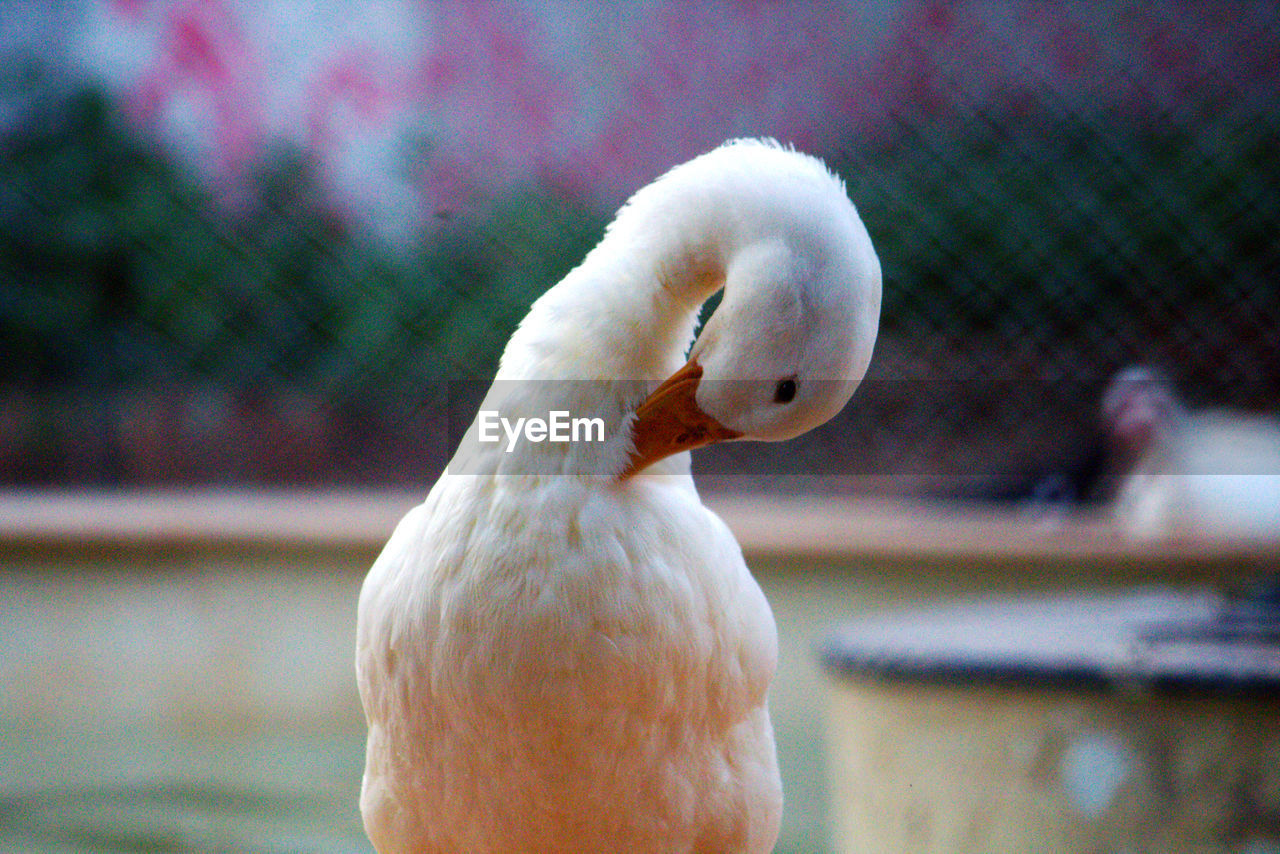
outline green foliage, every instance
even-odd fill
[[[485,378],[494,372],[497,356],[533,301],[577,265],[602,236],[606,220],[597,212],[549,194],[525,192],[507,199],[475,228],[438,244],[428,252],[423,266],[439,278],[442,294],[432,331],[436,353],[452,377]]]
[[[435,221],[419,247],[397,252],[348,227],[331,210],[305,158],[279,151],[264,170],[218,200],[122,119],[111,102],[92,90],[61,96],[37,90],[34,115],[0,139],[0,346],[9,386],[106,389],[166,381],[248,391],[267,386],[300,386],[334,400],[377,393],[410,394],[440,380],[489,377],[505,342],[532,300],[581,260],[603,231],[603,214],[544,192],[517,193],[478,218]],[[885,331],[957,339],[979,330],[1005,342],[1029,339],[1045,354],[1181,334],[1209,362],[1240,346],[1274,351],[1280,318],[1276,224],[1280,218],[1275,125],[1226,112],[1192,125],[1160,125],[1119,116],[1025,115],[903,127],[891,140],[835,159],[871,232],[886,272]]]
[[[154,187],[173,183],[172,174],[113,127],[103,98],[81,92],[56,109],[47,109],[30,119],[26,129],[4,140],[0,182],[4,196],[0,211],[0,267],[6,280],[0,310],[0,347],[9,370],[8,381],[99,378],[107,369],[105,353],[112,349],[116,325],[130,314],[131,259],[164,212],[157,209]],[[178,191],[191,199],[185,186]]]
[[[1133,340],[1181,332],[1201,339],[1206,357],[1280,323],[1280,301],[1276,286],[1280,247],[1273,234],[1280,217],[1280,183],[1274,165],[1277,125],[1221,110],[1190,125],[1117,116],[977,116],[968,122],[905,127],[890,143],[844,156],[838,164],[872,234],[886,273],[885,329],[924,326],[949,337],[987,330],[1008,341],[1030,336],[1041,344],[1085,348],[1107,344],[1114,335]],[[1234,324],[1218,331],[1204,326],[1226,320]]]
[[[11,385],[111,388],[160,380],[214,384],[243,392],[269,384],[307,387],[332,398],[377,392],[400,394],[441,379],[483,377],[491,374],[506,339],[532,300],[580,259],[603,231],[602,217],[544,195],[528,194],[509,200],[482,222],[444,222],[426,248],[399,253],[344,227],[329,209],[308,164],[294,153],[282,152],[231,200],[216,200],[123,121],[102,95],[87,90],[58,101],[1,141],[0,195],[0,355],[11,368],[4,380]]]
[[[10,194],[0,222],[0,257],[6,281],[2,323],[6,362],[15,366],[7,381],[47,385],[108,385],[193,375],[243,385],[304,371],[312,359],[306,339],[334,308],[343,240],[334,251],[320,251],[316,237],[328,225],[298,164],[284,162],[254,188],[240,210],[216,204],[209,194],[129,129],[101,94],[85,90],[50,108],[5,139],[2,183]]]

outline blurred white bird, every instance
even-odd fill
[[[369,729],[361,805],[366,828],[379,852],[766,852],[775,844],[783,800],[766,697],[778,654],[773,616],[726,525],[700,503],[691,478],[688,450],[720,439],[789,439],[827,420],[846,403],[867,368],[878,327],[882,274],[868,236],[840,181],[816,159],[762,141],[736,141],[678,167],[632,197],[585,261],[536,302],[509,342],[482,410],[509,420],[549,417],[555,411],[604,422],[603,441],[556,441],[527,431],[508,452],[507,440],[487,443],[479,417],[428,498],[403,519],[365,580],[359,604],[356,672]],[[723,300],[684,360],[701,304],[723,286]]]
[[[1280,541],[1280,422],[1265,417],[1221,410],[1189,412],[1180,401],[1169,379],[1145,367],[1130,367],[1117,374],[1104,394],[1101,416],[1111,438],[1111,450],[1121,474],[1114,503],[1115,518],[1127,533],[1137,538],[1174,536]]]

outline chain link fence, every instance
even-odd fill
[[[723,446],[696,453],[695,468],[712,488],[778,487],[796,490],[1016,492],[1021,478],[1081,467],[1098,449],[1097,403],[1111,374],[1134,361],[1162,367],[1194,406],[1222,405],[1275,413],[1280,407],[1280,170],[1280,14],[1274,4],[1116,4],[885,4],[879,65],[841,76],[841,58],[824,82],[825,131],[813,138],[764,123],[742,125],[732,99],[686,119],[721,135],[772,131],[823,157],[844,178],[880,253],[886,277],[882,333],[868,379],[840,418],[806,438],[776,446]],[[336,484],[426,487],[447,461],[454,410],[493,372],[501,347],[531,301],[582,259],[632,184],[595,196],[555,171],[506,186],[478,205],[427,204],[413,240],[388,241],[364,226],[332,190],[323,162],[296,145],[258,151],[230,174],[203,175],[156,143],[156,132],[121,93],[60,74],[38,58],[15,56],[4,71],[3,177],[0,190],[0,481],[11,484]],[[698,137],[652,152],[650,174],[710,146]],[[439,159],[428,139],[410,151],[419,160]],[[823,32],[808,38],[838,41],[849,33]]]

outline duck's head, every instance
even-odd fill
[[[1158,443],[1167,442],[1176,425],[1185,417],[1185,412],[1170,378],[1160,370],[1141,365],[1133,365],[1121,370],[1111,380],[1104,393],[1101,408],[1101,423],[1114,452],[1123,460],[1135,461]]]
[[[791,181],[770,188],[777,198],[760,203],[744,229],[740,220],[722,249],[724,298],[690,350],[687,363],[667,379],[639,406],[631,429],[635,449],[620,478],[625,479],[666,456],[718,441],[740,439],[775,441],[793,438],[829,420],[845,406],[866,372],[877,333],[881,298],[881,269],[867,233],[841,182],[816,161],[793,152],[776,152],[817,164],[820,174],[800,171]]]

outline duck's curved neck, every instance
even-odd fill
[[[499,371],[499,379],[661,380],[679,367],[692,340],[700,306],[723,285],[725,261],[720,243],[688,213],[655,223],[652,211],[633,211],[644,216],[621,217],[582,263],[536,302],[509,344]]]
[[[500,450],[479,441],[482,424],[474,422],[449,468],[455,472],[615,474],[628,463],[630,448],[626,428],[630,414],[655,385],[680,368],[693,338],[700,306],[723,285],[725,261],[718,241],[690,220],[696,216],[654,217],[650,209],[621,216],[579,266],[537,300],[509,342],[482,409],[510,418],[547,418],[558,411],[565,418],[599,419],[604,442],[522,442]],[[673,457],[664,463],[674,472],[681,471],[681,461]]]

